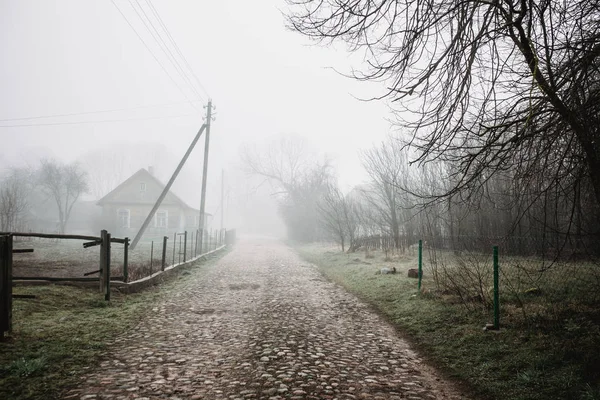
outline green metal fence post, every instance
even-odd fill
[[[418,245],[418,289],[419,293],[421,291],[422,277],[422,240],[419,240]]]
[[[493,264],[494,272],[493,270],[494,288],[494,329],[499,329],[500,314],[499,297],[499,274],[498,251],[498,246],[493,246]]]

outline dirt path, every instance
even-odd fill
[[[65,398],[84,399],[285,399],[458,399],[462,397],[428,368],[390,326],[354,297],[335,285],[324,280],[315,268],[301,261],[292,250],[276,242],[247,241],[241,243],[204,276],[193,274],[162,302],[135,329],[114,341],[106,358],[93,373],[83,378],[81,387],[65,394]]]

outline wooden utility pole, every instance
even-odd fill
[[[179,173],[196,144],[205,129],[207,130],[207,138],[210,125],[208,121],[208,124],[203,124],[196,135],[172,176],[160,195],[155,204],[130,245],[130,249],[133,250],[139,241],[159,207],[163,200],[166,196]],[[209,111],[210,109],[210,101],[209,103]]]
[[[208,163],[209,151],[210,129],[212,117],[212,100],[209,99],[207,107],[206,121],[205,126],[206,124],[205,146],[204,151],[203,174],[201,194],[201,200],[199,221],[200,235],[200,254],[204,253],[203,252],[203,245],[204,229],[205,221],[204,219],[205,215],[206,195],[207,177]]]

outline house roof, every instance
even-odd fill
[[[121,200],[115,201],[116,194],[134,181],[141,179],[154,181],[162,192],[166,185],[164,184],[154,176],[148,172],[145,168],[142,168],[120,184],[114,189],[95,203],[100,206],[116,202],[120,203],[124,202]],[[190,206],[170,190],[168,193],[175,202],[185,209],[199,212],[199,210]],[[133,200],[128,201],[128,203],[134,204],[138,203],[143,205],[148,203],[143,203]],[[156,200],[155,198],[152,202],[153,204]],[[204,214],[211,215],[206,213]]]

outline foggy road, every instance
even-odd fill
[[[278,242],[253,240],[241,242],[206,273],[192,273],[161,301],[135,329],[121,336],[110,347],[103,362],[88,376],[83,377],[81,386],[65,394],[65,398],[82,399],[249,399],[457,399],[462,397],[425,365],[392,328],[365,305],[336,285],[325,280],[314,267],[304,262],[290,249]]]

